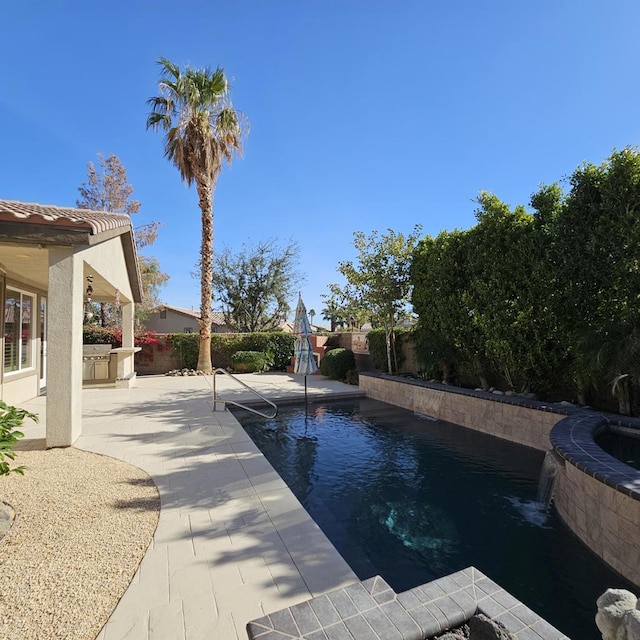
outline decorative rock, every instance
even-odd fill
[[[468,622],[469,628],[469,640],[515,640],[515,636],[508,631],[504,625],[497,621],[492,620],[483,614],[478,614],[471,617]]]
[[[627,613],[624,619],[626,631],[626,640],[640,640],[640,610],[636,609]]]
[[[495,395],[497,395],[501,396],[506,394],[500,390],[496,390],[498,389],[494,390],[491,392]]]
[[[636,615],[638,603],[636,596],[627,590],[621,589],[608,589],[597,601],[598,611],[595,618],[596,624],[601,633],[604,640],[640,640],[640,616]],[[634,636],[628,633],[633,630]]]
[[[200,370],[196,370],[184,368],[185,369],[178,369],[172,370],[164,374],[167,376],[191,376],[208,375],[204,371]]]
[[[468,631],[468,627],[464,626],[466,627],[445,632],[443,635],[437,636],[437,640],[466,640],[469,638]]]
[[[15,512],[13,508],[8,504],[0,501],[0,539],[8,532],[14,521],[15,517]]]
[[[505,392],[505,396],[510,397],[516,397],[517,395],[517,393],[516,392],[512,390],[509,390]]]

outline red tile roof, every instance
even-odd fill
[[[125,227],[131,227],[131,221],[129,216],[125,214],[116,214],[100,211],[77,209],[6,200],[0,200],[0,221],[13,222],[27,220],[35,224],[41,224],[89,230],[92,236],[105,231]]]

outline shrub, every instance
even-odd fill
[[[338,348],[327,352],[321,361],[320,370],[323,375],[329,378],[343,381],[346,380],[348,373],[356,368],[354,353],[350,349]]]
[[[15,454],[13,447],[24,434],[17,430],[27,416],[37,422],[38,416],[23,409],[18,409],[5,403],[0,400],[0,476],[7,475],[12,472],[24,475],[25,466],[10,468],[8,460],[15,460]]]
[[[115,327],[103,327],[99,325],[92,324],[83,326],[83,344],[110,344],[115,348],[121,346],[121,331]]]
[[[255,351],[238,351],[231,356],[233,370],[237,373],[246,373],[267,371],[270,366],[270,362],[267,353]]]
[[[290,334],[279,332],[257,332],[242,334],[212,334],[212,358],[215,366],[224,368],[232,365],[232,355],[238,351],[256,351],[268,354],[273,370],[284,370],[289,363],[293,353],[294,337]]]
[[[233,366],[232,356],[239,351],[249,351],[260,352],[267,358],[270,367],[276,370],[284,370],[289,363],[293,352],[294,338],[290,333],[263,333],[231,334],[211,334],[212,365],[216,368],[228,368]],[[166,344],[161,336],[157,337],[151,334],[143,334],[136,338],[136,344],[154,346],[152,341],[157,340],[155,346],[163,350],[163,345],[167,344],[179,355],[181,368],[197,369],[199,346],[199,333],[176,333],[166,336]],[[100,338],[101,333],[98,331],[94,333]]]
[[[199,346],[199,335],[194,333],[176,333],[168,336],[168,340],[174,351],[179,355],[182,368],[196,369],[198,360]]]

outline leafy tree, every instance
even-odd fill
[[[169,275],[163,272],[160,268],[159,262],[156,258],[147,256],[139,256],[139,264],[143,289],[142,313],[136,314],[139,319],[143,318],[154,309],[158,307],[161,303],[159,295],[161,287],[168,281]]]
[[[573,357],[575,378],[580,395],[584,396],[590,385],[605,378],[608,385],[616,391],[622,413],[629,413],[629,384],[638,385],[639,373],[628,355],[634,352],[640,323],[640,265],[638,259],[640,243],[640,152],[632,147],[615,152],[600,166],[584,163],[569,178],[570,191],[566,197],[561,194],[553,222],[553,241],[551,249],[551,260],[555,268],[557,294],[554,299],[556,311]]]
[[[393,329],[400,313],[404,311],[410,299],[411,288],[410,271],[411,257],[421,231],[421,226],[416,225],[412,234],[406,236],[389,229],[387,234],[379,235],[376,230],[368,237],[362,232],[354,232],[354,245],[358,253],[356,262],[346,261],[340,263],[338,269],[352,288],[361,307],[369,310],[373,319],[386,330],[388,372],[397,371],[397,362],[395,356],[395,336]]]
[[[415,332],[418,357],[427,371],[441,374],[444,382],[449,383],[453,381],[456,370],[462,367],[470,367],[480,379],[483,388],[488,388],[486,376],[486,349],[484,336],[474,321],[474,312],[470,298],[471,273],[467,265],[472,248],[467,231],[442,232],[435,238],[428,236],[421,240],[414,251],[411,268],[411,278],[414,285],[412,296],[413,307],[419,318]]]
[[[544,244],[540,240],[533,216],[520,205],[512,209],[492,194],[481,192],[477,200],[479,207],[476,213],[478,224],[469,231],[469,242],[472,247],[467,264],[471,277],[469,285],[469,302],[475,324],[484,337],[487,358],[492,359],[494,367],[505,380],[511,389],[528,390],[532,385],[539,389],[549,377],[549,370],[555,363],[553,356],[556,351],[549,345],[550,328],[545,311],[545,295],[538,285],[540,281],[546,282]]]
[[[159,129],[165,132],[165,155],[178,169],[183,180],[190,186],[195,182],[201,211],[202,229],[200,256],[201,298],[199,354],[197,368],[205,372],[211,372],[211,314],[213,263],[213,196],[217,180],[225,161],[230,164],[234,156],[242,152],[243,116],[233,108],[230,98],[228,82],[222,69],[194,69],[188,66],[183,70],[166,58],[160,58],[158,62],[160,66],[159,95],[148,100],[151,111],[147,118],[146,127],[155,130]]]
[[[132,199],[133,188],[128,182],[126,170],[117,156],[112,153],[106,158],[98,152],[98,164],[88,161],[87,181],[82,183],[78,189],[82,198],[76,201],[78,208],[132,215],[139,212],[142,203]],[[138,305],[137,312],[138,318],[142,317],[159,304],[158,294],[161,286],[165,284],[169,276],[161,271],[157,258],[139,255],[139,260],[143,294],[142,306]],[[154,243],[160,223],[153,221],[135,228],[136,245],[139,250]],[[100,317],[102,326],[115,322],[117,318],[117,306],[100,302]]]
[[[355,318],[360,325],[370,318],[366,311],[360,305],[354,288],[347,284],[342,287],[334,283],[328,285],[330,294],[321,294],[321,298],[325,301],[325,307],[321,311],[323,319],[330,321],[330,331],[335,331],[340,327],[348,327],[352,324],[351,319]]]
[[[132,215],[139,212],[141,205],[139,201],[131,199],[134,189],[128,182],[126,170],[117,156],[112,153],[106,158],[99,152],[97,168],[93,162],[88,161],[88,177],[87,182],[83,182],[79,188],[81,199],[77,200],[77,206],[82,209],[87,209]]]
[[[296,242],[291,241],[285,246],[280,246],[275,239],[259,242],[254,246],[245,244],[240,252],[235,255],[227,248],[216,255],[212,281],[216,300],[221,303],[226,322],[231,329],[238,332],[270,331],[276,329],[290,310],[287,300],[302,281],[302,275],[297,271],[300,249]]]

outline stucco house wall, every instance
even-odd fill
[[[199,333],[199,327],[197,315],[188,315],[170,308],[165,309],[151,313],[142,321],[146,330],[161,333]]]
[[[140,275],[130,216],[5,200],[0,200],[0,337],[0,399],[13,406],[38,396],[46,386],[46,446],[68,446],[80,435],[82,408],[82,327],[85,303],[90,295],[93,302],[115,302],[121,304],[123,345],[116,354],[117,376],[115,386],[130,386],[135,382],[133,332],[134,304],[141,301]]]
[[[199,333],[199,321],[200,315],[199,310],[181,308],[170,305],[162,305],[158,309],[151,313],[143,320],[143,324],[146,330],[162,334],[167,333]],[[211,331],[214,333],[229,333],[229,327],[225,324],[223,313],[214,311],[212,314],[212,324]]]

